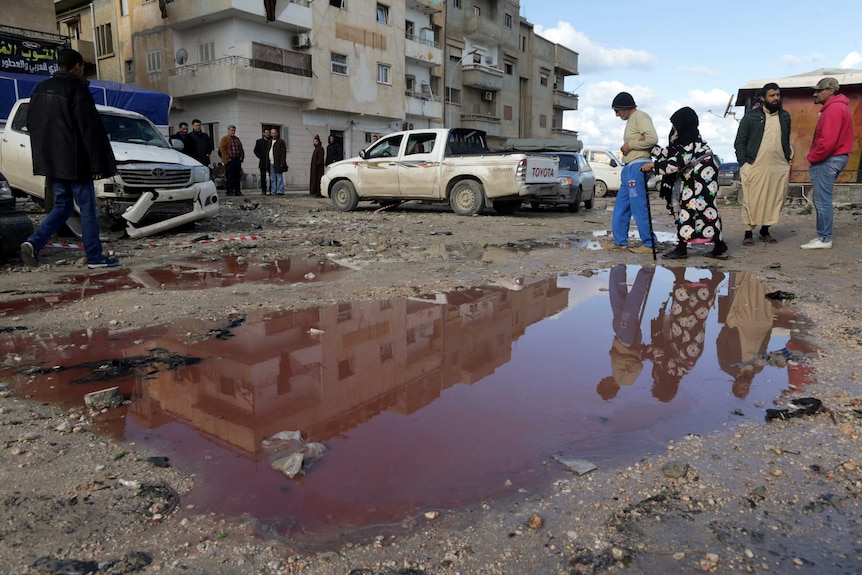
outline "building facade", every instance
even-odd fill
[[[251,179],[257,176],[257,160],[250,153],[263,128],[277,126],[288,147],[287,186],[308,186],[313,135],[319,135],[324,144],[330,134],[342,140],[345,157],[356,156],[376,135],[410,128],[469,127],[487,131],[492,146],[503,145],[508,137],[552,137],[561,131],[564,111],[577,109],[577,96],[561,91],[566,76],[577,74],[577,54],[534,34],[532,25],[519,16],[519,0],[161,0],[55,0],[59,33],[71,35],[73,21],[80,23],[79,44],[94,61],[93,74],[172,95],[171,127],[199,118],[216,143],[233,124],[247,151],[244,169]]]

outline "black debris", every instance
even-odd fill
[[[157,467],[162,468],[166,468],[170,467],[169,457],[163,456],[151,456],[145,460]]]
[[[180,498],[176,491],[168,485],[160,484],[145,484],[140,487],[137,496],[147,499],[143,510],[146,515],[150,517],[157,513],[166,516],[173,512],[179,506]]]
[[[822,401],[816,398],[810,397],[794,399],[790,402],[800,408],[796,409],[766,409],[766,420],[769,421],[777,419],[784,420],[792,418],[813,415],[823,411]]]
[[[99,571],[99,563],[94,561],[84,561],[53,558],[46,556],[38,558],[32,565],[33,568],[41,572],[56,575],[83,575],[94,572]]]
[[[211,329],[207,332],[207,336],[209,336],[224,340],[234,336],[234,334],[230,331],[234,328],[240,326],[247,320],[245,314],[231,319],[223,327]]]
[[[162,348],[155,348],[148,350],[151,355],[145,355],[101,360],[76,364],[68,366],[34,367],[23,369],[18,372],[27,375],[51,373],[72,369],[88,369],[92,372],[85,377],[74,379],[70,383],[75,384],[109,380],[134,373],[152,374],[162,371],[173,371],[185,366],[199,363],[201,358],[183,356]]]
[[[779,290],[765,294],[765,298],[772,300],[791,300],[796,298],[796,294]]]
[[[208,234],[207,234],[200,236],[191,240],[192,243],[207,241],[215,239],[215,238]]]

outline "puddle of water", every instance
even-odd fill
[[[173,290],[202,290],[255,282],[286,284],[337,279],[343,270],[335,263],[314,258],[302,260],[280,259],[261,262],[248,260],[240,256],[228,256],[223,258],[205,259],[190,258],[177,261],[167,268],[154,268],[143,270],[131,270],[127,268],[117,268],[109,271],[85,273],[64,277],[55,283],[62,288],[56,292],[44,293],[19,292],[10,296],[20,295],[24,297],[0,303],[0,317],[11,315],[21,315],[62,303],[77,301],[100,294],[120,290],[142,288]]]
[[[764,298],[769,289],[745,272],[619,266],[593,276],[513,281],[512,288],[486,287],[406,299],[354,302],[278,314],[232,328],[232,338],[203,337],[216,326],[195,319],[147,330],[82,332],[42,341],[15,331],[0,339],[7,365],[73,365],[101,359],[146,356],[154,347],[203,360],[196,364],[97,383],[69,384],[84,373],[79,369],[27,376],[5,369],[5,376],[36,400],[79,405],[87,392],[117,384],[132,404],[97,417],[102,429],[199,474],[202,485],[184,500],[200,510],[251,515],[285,533],[330,532],[355,526],[394,521],[432,508],[451,508],[544,485],[549,479],[571,476],[550,459],[556,454],[585,458],[606,466],[647,451],[663,450],[666,441],[690,433],[706,434],[742,417],[761,421],[766,407],[787,388],[798,389],[814,381],[805,363],[761,362],[762,353],[783,349],[806,353],[792,310]],[[260,441],[282,430],[300,430],[305,439],[326,443],[330,452],[304,476],[292,481],[269,467]]]

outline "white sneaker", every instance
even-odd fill
[[[832,249],[832,242],[831,240],[824,242],[819,239],[820,238],[815,238],[807,243],[800,246],[802,250],[803,249]]]

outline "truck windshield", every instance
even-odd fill
[[[169,147],[165,140],[157,130],[145,118],[132,118],[125,116],[113,115],[101,112],[100,116],[109,138],[111,142],[142,144],[160,147]]]
[[[578,166],[577,161],[575,156],[571,155],[559,155],[559,169],[569,171],[578,171]]]

